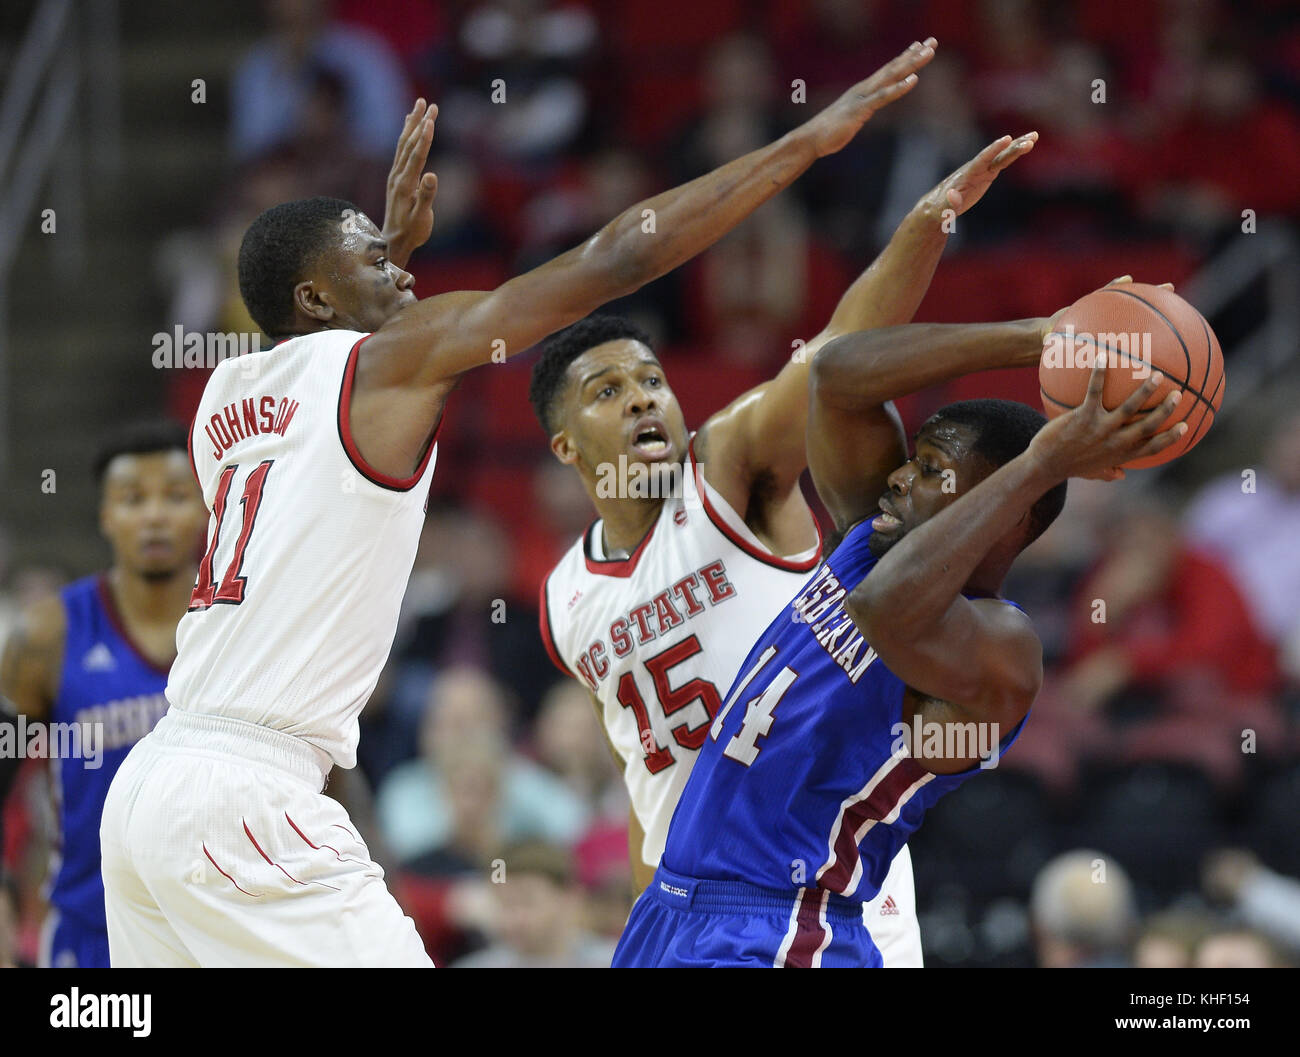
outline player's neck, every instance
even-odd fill
[[[664,502],[663,498],[647,499],[620,498],[611,500],[597,501],[596,506],[602,521],[603,535],[603,546],[607,557],[617,557],[620,552],[632,553],[657,521]]]
[[[144,624],[178,622],[187,610],[196,575],[196,568],[188,564],[166,579],[151,580],[116,566],[108,570],[107,577],[114,603],[126,619]]]

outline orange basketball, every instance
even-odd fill
[[[1165,376],[1142,408],[1154,408],[1175,388],[1184,394],[1162,429],[1186,419],[1189,429],[1183,438],[1157,454],[1125,464],[1126,468],[1152,467],[1172,460],[1193,448],[1210,429],[1223,398],[1225,377],[1221,346],[1207,322],[1193,306],[1170,290],[1135,282],[1114,284],[1080,298],[1061,315],[1053,332],[1046,337],[1040,365],[1040,392],[1046,414],[1050,419],[1083,403],[1097,352],[1105,353],[1107,370],[1102,401],[1107,410],[1116,408],[1156,370]]]

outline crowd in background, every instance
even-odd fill
[[[918,196],[997,135],[1038,129],[1042,140],[961,222],[918,319],[952,322],[1046,315],[1118,274],[1176,283],[1241,233],[1243,209],[1263,224],[1300,222],[1300,25],[1286,1],[1128,0],[1124,3],[978,0],[614,0],[459,3],[272,0],[265,37],[238,64],[230,101],[230,181],[202,227],[168,234],[157,250],[170,304],[166,327],[253,333],[233,278],[242,230],[266,206],[315,193],[348,198],[378,220],[394,141],[415,94],[440,103],[432,166],[440,178],[434,237],[410,262],[418,294],[491,286],[568,248],[635,201],[770,141],[907,45],[932,33],[941,47],[913,92],[706,255],[607,309],[632,316],[651,333],[691,426],[781,365],[796,339],[811,337]],[[1300,875],[1300,549],[1300,416],[1264,424],[1237,469],[1174,493],[1074,482],[1065,514],[1014,568],[1006,593],[1026,606],[1046,645],[1047,679],[1024,735],[1000,767],[939,806],[913,843],[927,954],[946,964],[1279,964],[1296,959],[1300,914],[1286,875]],[[593,516],[577,475],[553,462],[524,397],[530,358],[471,376],[449,405],[428,519],[390,662],[363,718],[360,767],[373,791],[373,845],[438,964],[606,964],[629,904],[625,792],[584,690],[551,667],[536,628],[540,580]],[[37,880],[50,818],[34,769],[9,807],[5,858],[18,881],[0,897],[0,960],[33,950]],[[202,372],[177,372],[167,412],[188,422],[204,386]],[[44,570],[7,570],[5,612],[55,580]],[[939,404],[974,392],[963,383],[900,404],[910,429]],[[1216,317],[1231,387],[1233,338],[1251,323],[1249,302]],[[998,392],[1036,404],[1036,379],[1022,371]],[[493,884],[494,863],[515,863],[523,884]]]

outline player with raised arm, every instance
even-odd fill
[[[970,401],[944,407],[921,426],[911,458],[890,399],[973,371],[1037,363],[1050,319],[966,326],[908,325],[849,335],[827,344],[814,361],[807,450],[814,481],[834,520],[840,543],[754,645],[712,726],[670,825],[665,852],[653,883],[634,907],[614,965],[880,966],[882,957],[862,916],[862,901],[875,895],[894,856],[935,800],[999,758],[1020,730],[1042,679],[1041,646],[1026,615],[999,592],[1015,556],[1060,513],[1068,476],[1117,477],[1116,466],[1167,447],[1187,429],[1182,423],[1158,433],[1180,394],[1145,415],[1137,412],[1159,381],[1154,375],[1113,412],[1101,406],[1104,364],[1095,369],[1086,403],[1049,423],[1035,410],[1009,401]]]
[[[320,794],[331,766],[354,767],[359,717],[389,651],[422,524],[444,404],[462,372],[517,352],[682,263],[713,243],[822,156],[842,148],[876,109],[908,91],[933,50],[918,43],[777,142],[630,208],[578,247],[490,292],[453,292],[417,301],[402,263],[431,229],[435,179],[423,173],[437,111],[419,102],[407,118],[393,167],[384,232],[344,201],[315,199],[273,207],[254,220],[239,254],[240,291],[254,320],[278,345],[215,368],[191,429],[191,456],[211,514],[209,533],[167,688],[170,711],[124,763],[108,794],[101,831],[108,926],[113,965],[430,965],[414,926],[402,913],[342,807]],[[642,229],[646,209],[656,216],[655,234]]]
[[[946,210],[958,215],[977,203],[1000,172],[1033,148],[1037,134],[995,141],[924,196],[902,221],[889,244],[844,294],[826,326],[772,380],[738,397],[689,436],[679,404],[643,333],[622,319],[595,315],[548,341],[533,373],[532,400],[557,458],[579,472],[599,516],[557,565],[542,587],[542,634],[557,665],[586,685],[622,769],[632,804],[629,848],[638,888],[647,886],[662,853],[670,817],[710,724],[748,649],[821,558],[818,528],[798,483],[807,462],[805,439],[810,364],[816,351],[839,334],[908,322],[923,298],[947,240]],[[921,951],[909,852],[902,847],[889,879],[866,912],[891,967],[920,966]],[[656,471],[663,486],[640,496],[631,488],[606,488],[613,467]]]
[[[50,873],[47,911],[38,962],[45,967],[108,968],[109,950],[100,857],[99,827],[106,794],[113,778],[132,746],[149,732],[169,707],[163,692],[175,653],[176,625],[187,610],[206,513],[187,460],[184,428],[170,423],[143,423],[127,427],[108,441],[95,459],[94,472],[100,488],[99,524],[114,556],[109,569],[80,579],[28,607],[6,643],[0,667],[0,691],[30,721],[67,725],[62,729],[76,731],[69,756],[50,755],[50,775],[58,822],[58,842]]]

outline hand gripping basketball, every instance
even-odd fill
[[[1182,398],[1181,390],[1172,392],[1153,409],[1143,412],[1142,406],[1164,379],[1158,372],[1152,374],[1115,409],[1107,412],[1102,401],[1106,370],[1106,356],[1097,356],[1084,401],[1080,406],[1058,416],[1041,429],[1030,448],[1056,478],[1080,477],[1104,480],[1118,480],[1125,476],[1123,464],[1158,453],[1181,439],[1189,428],[1186,422],[1179,422],[1166,429],[1161,428]]]

